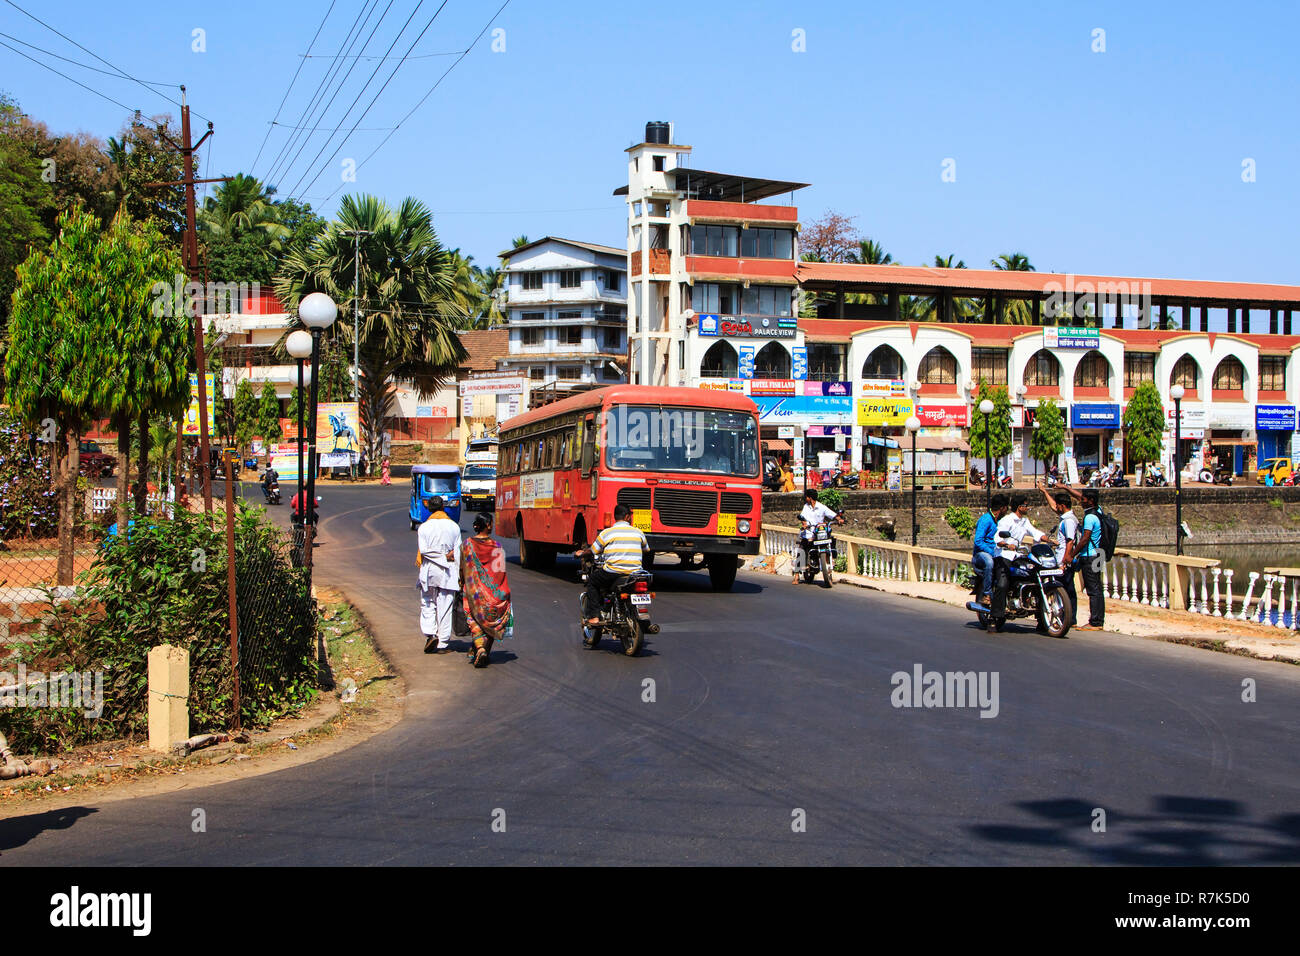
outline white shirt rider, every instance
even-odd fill
[[[1015,511],[1010,511],[998,522],[996,540],[999,546],[1005,550],[1016,550],[1027,535],[1038,541],[1045,537],[1044,533],[1035,528],[1028,516],[1021,516]]]
[[[806,502],[804,507],[800,513],[801,520],[807,523],[807,527],[802,530],[801,536],[807,539],[811,539],[816,525],[825,522],[833,522],[837,516],[835,511],[819,501],[817,502]]]

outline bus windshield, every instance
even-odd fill
[[[613,469],[643,471],[680,471],[752,476],[758,476],[758,428],[753,415],[740,411],[699,408],[629,405],[612,406],[606,416],[604,442],[607,466]]]
[[[486,465],[477,465],[471,464],[464,467],[463,477],[466,479],[494,479],[496,476],[496,470],[494,466]]]

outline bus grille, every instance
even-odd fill
[[[634,509],[649,509],[651,505],[651,490],[645,487],[637,488],[629,487],[618,490],[616,502]]]
[[[659,513],[662,523],[670,526],[686,528],[701,528],[707,526],[711,518],[717,511],[718,496],[716,492],[710,491],[670,488],[658,488],[654,495],[654,504]]]
[[[753,497],[747,493],[729,492],[723,492],[721,496],[721,512],[742,515],[747,514],[753,510]]]

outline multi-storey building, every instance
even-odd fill
[[[521,372],[534,388],[553,383],[559,387],[616,383],[626,380],[626,257],[623,249],[548,236],[502,253],[507,294],[509,344],[507,356],[499,362],[499,370]]]

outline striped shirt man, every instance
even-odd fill
[[[648,542],[644,534],[624,520],[616,522],[598,534],[592,546],[591,550],[603,568],[610,571],[625,574],[637,572],[642,569],[642,552],[649,550]]]

